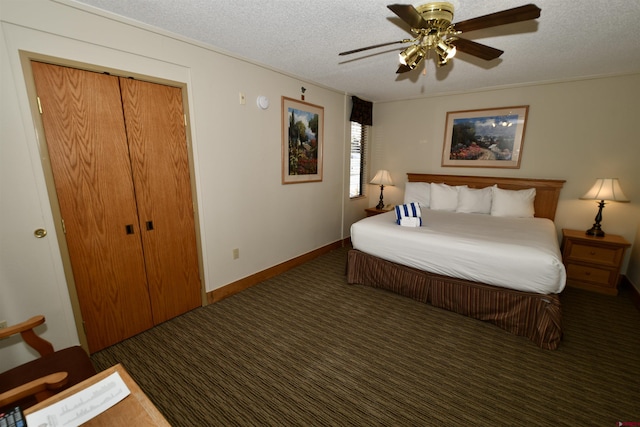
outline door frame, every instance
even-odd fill
[[[187,83],[164,79],[86,63],[32,52],[20,51],[19,53],[34,126],[37,133],[37,144],[57,238],[56,239],[60,251],[65,279],[70,299],[74,320],[80,344],[84,350],[88,352],[88,345],[71,263],[71,259],[66,241],[58,199],[48,152],[48,147],[44,134],[44,129],[37,98],[34,78],[31,66],[31,61],[36,61],[94,72],[110,74],[114,76],[131,78],[181,88],[183,108],[185,118],[185,129],[193,210],[199,273],[201,288],[201,307],[207,304],[202,245],[202,241],[197,192],[197,186],[194,163],[195,162],[190,123]]]

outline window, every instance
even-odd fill
[[[360,197],[365,195],[366,173],[366,157],[367,135],[367,130],[368,126],[352,121],[351,126],[350,164],[350,181],[349,190],[350,198]]]
[[[368,139],[367,134],[369,127],[373,125],[372,115],[373,111],[373,103],[366,101],[352,95],[352,108],[350,117],[351,127],[350,162],[350,179],[349,188],[350,198],[355,198],[365,196],[366,181],[367,173],[366,163]]]

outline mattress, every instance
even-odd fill
[[[545,294],[559,293],[565,288],[566,274],[561,255],[554,223],[547,218],[515,218],[422,209],[422,227],[404,227],[397,224],[394,211],[362,219],[351,226],[351,237],[353,248],[395,263],[442,275],[521,291]]]

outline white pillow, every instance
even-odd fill
[[[405,184],[404,203],[407,204],[412,202],[416,202],[422,207],[429,208],[430,194],[430,183],[422,182],[407,182]]]
[[[516,217],[534,217],[534,201],[537,189],[533,188],[517,191],[500,189],[497,185],[492,187],[492,201],[491,216]]]
[[[446,184],[435,183],[431,183],[430,194],[430,209],[434,210],[455,211],[458,204],[458,193],[459,189],[467,186],[450,186]]]
[[[489,187],[478,189],[464,187],[459,189],[458,196],[458,203],[456,212],[467,213],[476,213],[487,214],[491,213],[492,201],[492,188]]]

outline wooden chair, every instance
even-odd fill
[[[0,339],[20,333],[23,340],[40,354],[39,358],[16,367],[0,374],[0,413],[9,408],[20,406],[23,410],[59,392],[96,374],[95,370],[88,355],[80,346],[76,346],[57,351],[54,351],[53,345],[36,334],[34,328],[46,322],[44,316],[38,315],[24,322],[0,330]]]

